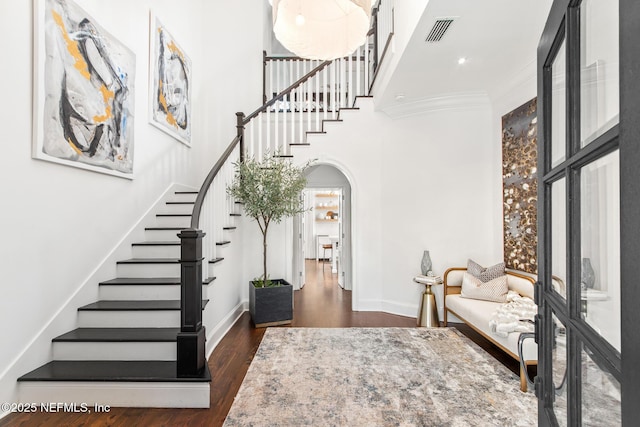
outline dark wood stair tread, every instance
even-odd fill
[[[231,213],[230,216],[235,216],[239,217],[242,215],[239,213]]]
[[[159,231],[166,230],[173,230],[180,231],[186,229],[185,227],[145,227],[145,230],[161,230]]]
[[[312,144],[308,143],[289,143],[290,146],[309,146]],[[325,132],[319,132],[322,133],[327,133]]]
[[[210,265],[211,264],[215,264],[222,261],[223,260],[225,259],[223,257],[219,257],[217,258],[216,258],[209,260]]]
[[[227,245],[231,243],[231,241],[219,241],[221,242],[216,242],[216,246],[222,246]]]
[[[117,264],[179,264],[180,260],[177,258],[133,258],[125,260],[117,261]]]
[[[175,278],[117,278],[105,281],[100,283],[100,285],[120,285],[124,286],[129,285],[151,285],[149,286],[158,285],[181,285],[181,280],[179,276]],[[203,280],[203,286],[210,283],[216,278],[214,277]]]
[[[195,203],[196,202],[186,201],[170,201],[165,203],[168,205],[194,205]]]
[[[176,214],[166,213],[162,213],[160,214],[156,214],[157,217],[191,217],[192,215],[191,213],[185,214]]]
[[[77,309],[80,311],[141,311],[180,310],[180,300],[101,300],[84,306]],[[202,308],[203,310],[209,301],[208,299],[202,299]]]
[[[211,382],[211,375],[207,365],[201,377],[187,378],[179,378],[175,375],[177,370],[175,361],[157,361],[52,361],[20,377],[17,381],[70,381],[133,382]]]
[[[148,241],[132,243],[132,246],[180,246],[181,242],[179,240],[177,241]]]
[[[175,342],[177,335],[180,331],[180,328],[78,328],[52,339],[53,342]]]
[[[174,194],[198,194],[198,191],[175,191]]]
[[[223,230],[234,230],[238,228],[235,226],[226,226],[228,227],[223,227]]]

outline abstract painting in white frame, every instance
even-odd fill
[[[171,34],[155,15],[150,13],[150,88],[149,119],[150,123],[186,145],[191,147],[191,102],[192,64],[190,59]]]
[[[71,0],[34,0],[34,112],[32,157],[39,159],[102,173],[133,179],[135,54],[97,23],[97,21]]]

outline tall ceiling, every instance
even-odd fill
[[[430,0],[384,92],[377,94],[377,108],[383,109],[395,106],[400,103],[411,103],[446,96],[476,93],[483,93],[493,98],[503,95],[508,85],[522,79],[524,74],[531,74],[536,60],[536,49],[553,0]],[[452,17],[454,21],[440,42],[425,42],[426,38],[437,19]],[[467,58],[464,64],[458,64],[459,58]]]

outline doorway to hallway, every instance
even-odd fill
[[[415,327],[415,319],[401,316],[378,312],[358,312],[352,311],[352,292],[341,288],[337,281],[337,275],[331,274],[328,268],[323,269],[322,262],[314,259],[305,260],[306,282],[304,287],[294,292],[294,313],[292,327]]]
[[[329,261],[322,265],[329,274],[333,274],[339,286],[347,290],[353,290],[352,263],[351,186],[348,179],[339,169],[332,165],[323,165],[319,164],[311,167],[306,171],[307,185],[301,196],[305,208],[305,212],[296,216],[293,222],[293,269],[292,273],[294,289],[299,289],[305,286],[307,278],[305,270],[308,260],[318,261],[323,260]]]

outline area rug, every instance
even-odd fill
[[[458,331],[450,328],[356,328],[334,329],[298,328],[269,328],[265,335],[225,421],[224,426],[486,426],[535,426],[537,422],[537,402],[533,394],[520,392],[518,377]]]

